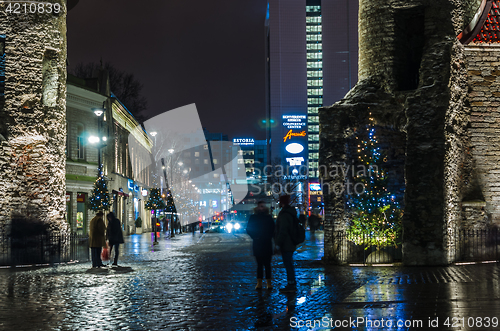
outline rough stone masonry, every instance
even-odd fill
[[[464,47],[456,38],[472,20],[482,0],[360,0],[359,21],[359,82],[343,99],[332,106],[320,109],[320,164],[328,166],[321,174],[323,181],[333,186],[338,183],[342,185],[346,179],[341,176],[329,177],[328,168],[337,163],[349,162],[350,139],[356,129],[365,127],[371,114],[379,131],[384,132],[383,141],[398,141],[403,139],[406,146],[404,174],[399,173],[401,182],[405,183],[403,230],[403,262],[408,265],[436,265],[452,263],[453,257],[455,232],[462,216],[460,203],[465,191],[469,190],[464,180],[464,166],[467,162],[469,112],[467,106],[467,72]],[[344,230],[350,220],[345,206],[345,197],[336,195],[332,192],[325,192],[325,258],[342,263],[339,259],[341,247],[336,245],[331,235],[332,230]]]
[[[0,3],[0,37],[4,47],[5,78],[4,95],[0,97],[0,227],[3,233],[8,230],[9,221],[17,213],[47,222],[52,232],[67,232],[67,226],[64,220],[65,206],[65,158],[66,120],[66,60],[67,54],[66,31],[66,17],[67,9],[65,0],[49,0],[44,3],[59,4],[62,9],[59,13],[50,13],[46,10],[24,13],[25,8],[20,6],[21,13],[7,12],[6,7],[14,3]]]

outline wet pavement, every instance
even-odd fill
[[[279,294],[278,288],[284,286],[286,277],[280,257],[273,257],[274,290],[254,291],[256,266],[250,251],[251,240],[244,234],[183,234],[171,239],[162,237],[156,247],[151,244],[151,234],[135,235],[126,238],[126,243],[121,246],[120,267],[103,270],[90,270],[91,262],[33,269],[26,268],[0,269],[0,330],[291,330],[491,330],[500,329],[500,264],[489,264],[440,267],[355,267],[324,266],[320,260],[323,255],[323,233],[317,232],[314,236],[308,233],[306,242],[295,254],[298,289],[295,294]]]

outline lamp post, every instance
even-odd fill
[[[172,173],[173,173],[172,169],[173,165],[173,154],[175,150],[171,148],[172,149],[168,149],[168,151],[170,155],[170,186],[168,183],[167,178],[166,181],[167,185],[169,193],[170,193],[172,201],[173,203],[173,196],[171,184],[173,183]],[[171,237],[173,237],[175,236],[174,231],[174,227],[173,229],[174,223],[174,217],[173,206],[171,206]]]
[[[104,109],[96,108],[93,109],[94,114],[98,117],[98,136],[93,139],[94,142],[98,144],[97,146],[98,152],[98,169],[102,168],[101,167],[101,148],[102,146],[100,134],[101,134],[100,129],[101,131],[101,117],[104,113]],[[102,141],[106,141],[106,137],[102,137]],[[90,136],[89,141],[91,137]]]
[[[154,216],[152,220],[151,221],[152,230],[154,234],[154,240],[153,245],[158,245],[157,236],[157,229],[156,225],[157,221],[156,212],[157,211],[155,208],[154,212]],[[155,168],[156,168],[156,140],[157,131],[153,131],[149,133],[154,139],[154,145],[153,152],[151,155],[152,160],[151,161]],[[154,174],[153,173],[155,183],[156,183],[156,179],[157,177],[156,170]],[[163,198],[163,196],[162,192],[159,193],[161,194]]]

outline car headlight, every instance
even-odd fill
[[[240,228],[240,224],[238,223],[237,222],[234,226],[235,230],[241,229]]]

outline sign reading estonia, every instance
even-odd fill
[[[255,143],[253,138],[234,138],[233,141],[233,145],[254,145]]]

